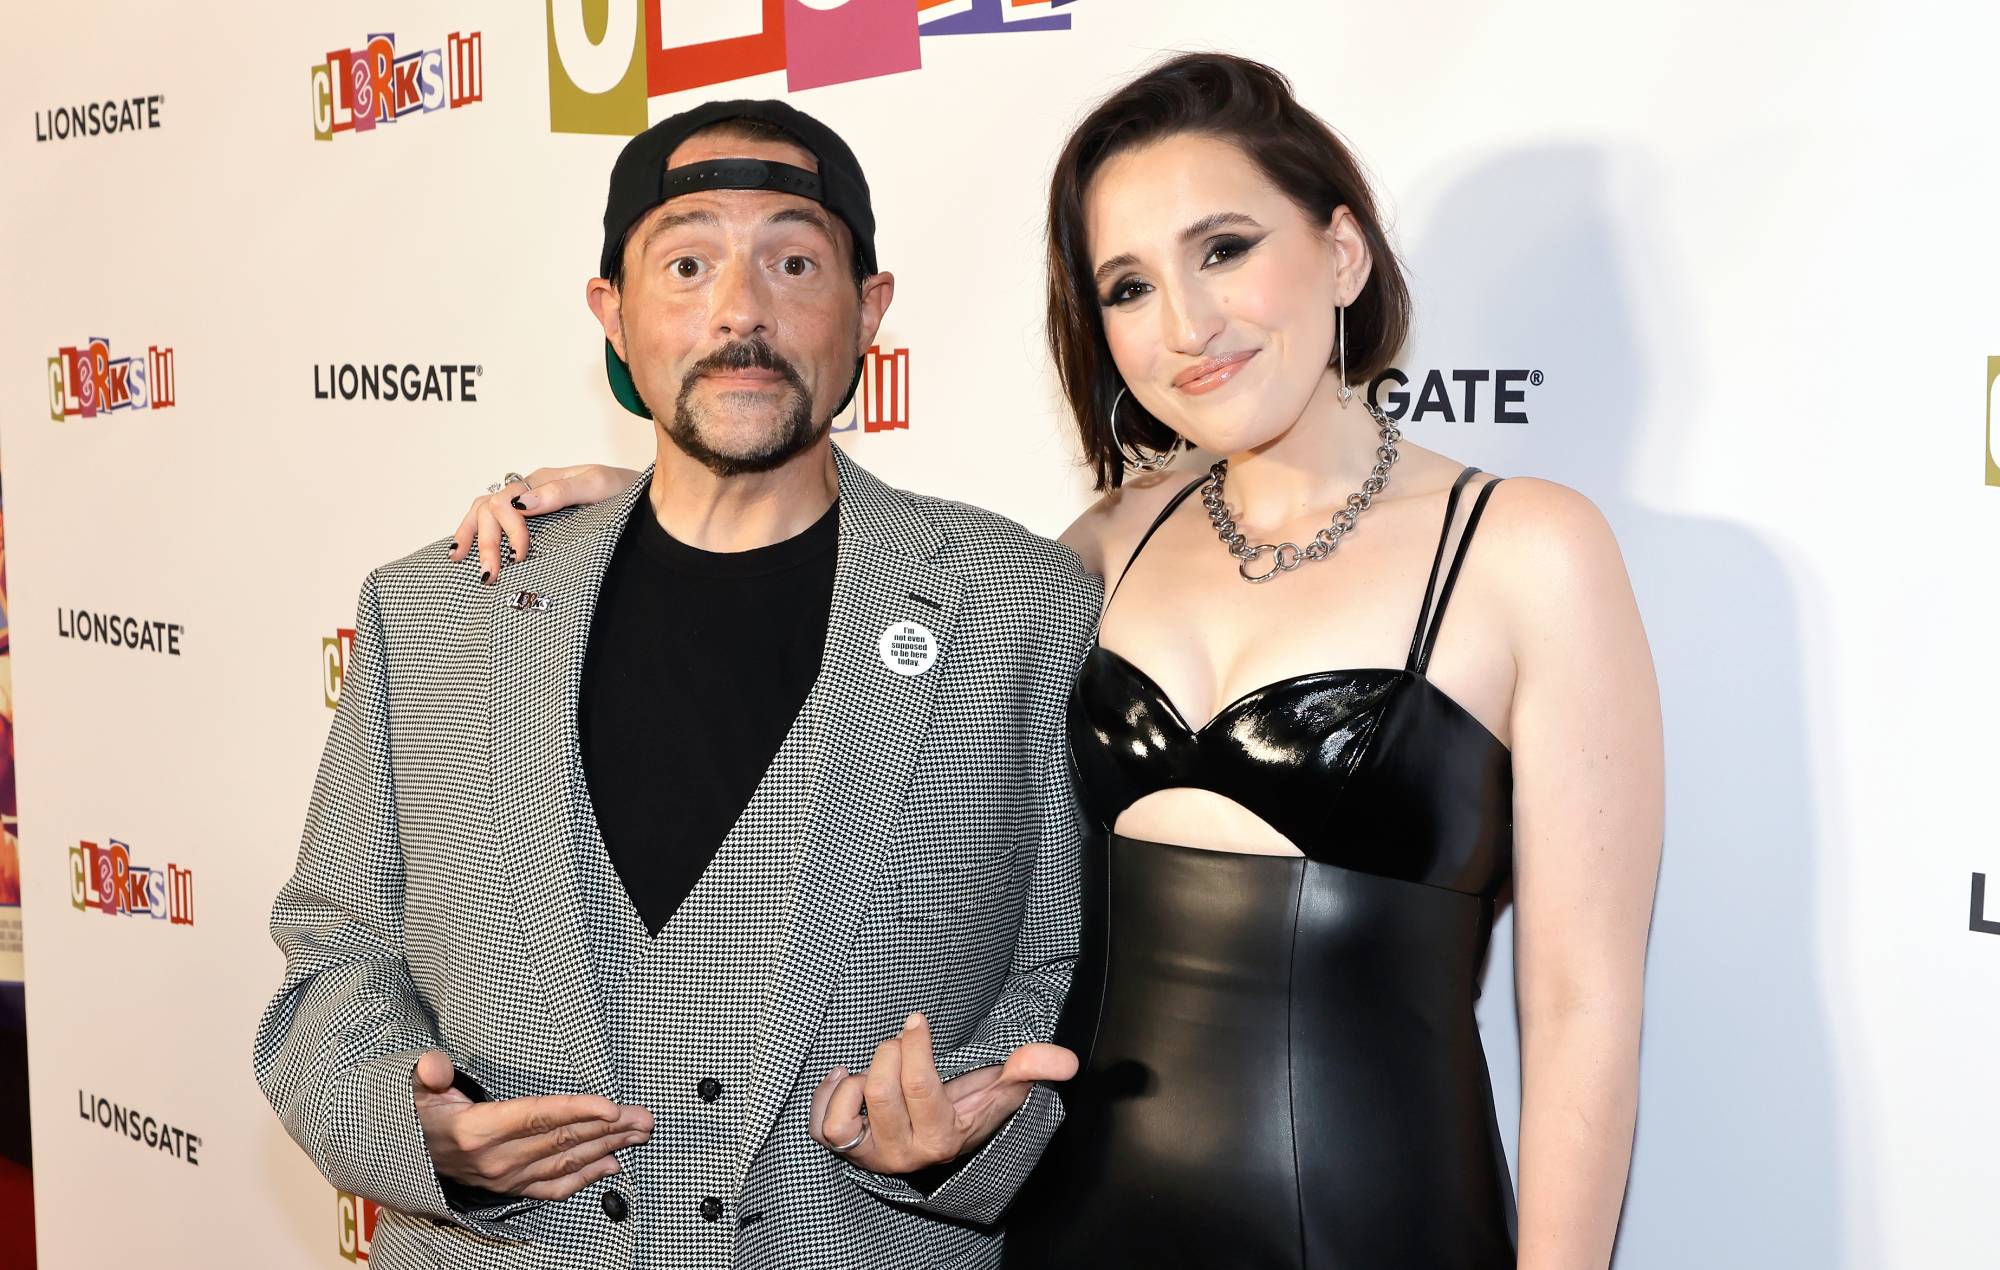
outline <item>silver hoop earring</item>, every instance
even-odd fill
[[[1157,472],[1167,467],[1184,447],[1184,439],[1176,434],[1173,444],[1149,459],[1137,459],[1130,456],[1137,454],[1137,450],[1128,450],[1118,435],[1116,420],[1119,406],[1127,394],[1127,389],[1121,385],[1110,415],[1110,425],[1114,447],[1125,465],[1143,473]]]
[[[1337,338],[1340,384],[1338,395],[1343,404],[1353,399],[1354,393],[1348,379],[1345,352],[1345,326],[1344,315],[1346,306],[1340,304],[1337,308]]]

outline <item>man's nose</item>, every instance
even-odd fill
[[[732,260],[720,270],[711,298],[713,333],[720,337],[740,339],[756,334],[769,334],[770,295],[754,265],[749,262]]]

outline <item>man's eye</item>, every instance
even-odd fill
[[[802,276],[812,269],[813,263],[808,257],[793,255],[783,259],[781,267],[786,274],[793,276]]]
[[[693,278],[699,274],[701,267],[700,261],[695,258],[683,256],[670,262],[670,267],[680,278]]]

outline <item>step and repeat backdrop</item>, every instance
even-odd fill
[[[1669,740],[1669,827],[1651,960],[1639,1138],[1617,1264],[1624,1269],[1998,1265],[2000,962],[2000,767],[1995,550],[2000,544],[2000,266],[1990,65],[2000,14],[1972,6],[1809,4],[1203,0],[377,0],[341,5],[80,1],[13,7],[0,40],[0,398],[38,1235],[46,1267],[338,1266],[367,1260],[373,1209],[328,1187],[281,1131],[250,1077],[250,1030],[281,969],[264,921],[294,855],[312,774],[353,647],[353,597],[366,570],[449,532],[469,498],[510,467],[648,457],[651,432],[611,401],[585,296],[612,157],[645,124],[710,96],[786,96],[844,132],[868,168],[896,298],[839,444],[889,481],[993,507],[1053,535],[1088,499],[1039,328],[1042,197],[1057,146],[1087,104],[1166,51],[1214,46],[1272,61],[1353,144],[1380,184],[1417,291],[1417,327],[1396,370],[1371,388],[1418,442],[1488,468],[1571,483],[1603,507],[1624,545],[1659,663]],[[1518,1116],[1518,1049],[1504,924],[1480,1006],[1503,1121]]]

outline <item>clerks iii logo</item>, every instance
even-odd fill
[[[72,907],[80,912],[95,911],[106,915],[150,918],[177,926],[194,925],[193,871],[169,862],[164,869],[135,863],[131,846],[112,838],[103,846],[85,840],[69,850]]]
[[[1996,407],[1996,396],[2000,396],[2000,356],[1989,356],[1987,360],[1987,432],[1985,466],[1985,485],[2000,487],[2000,434],[1996,434],[1995,425]]]
[[[310,70],[314,137],[326,141],[343,132],[362,133],[418,115],[458,108],[483,100],[482,36],[477,31],[466,34],[452,32],[443,47],[398,53],[394,33],[369,34],[361,46],[330,51],[323,62]]]
[[[161,127],[160,112],[164,97],[156,95],[90,102],[84,105],[61,107],[35,113],[36,142],[87,137]]]
[[[358,400],[400,402],[477,403],[475,378],[483,374],[483,366],[474,364],[354,363],[315,364],[313,368],[315,400]]]
[[[704,0],[700,5],[666,0],[550,0],[546,7],[551,129],[558,133],[636,134],[648,127],[650,99],[779,71],[785,72],[789,92],[921,69],[920,37],[1059,31],[1070,29],[1069,0]]]
[[[173,349],[150,346],[144,356],[112,357],[109,339],[94,336],[81,346],[60,348],[47,362],[50,416],[57,423],[73,417],[94,419],[98,414],[163,409],[176,405]]]
[[[338,1247],[341,1257],[350,1262],[367,1263],[380,1211],[379,1205],[373,1200],[345,1192],[337,1192]]]
[[[1490,421],[1505,424],[1530,424],[1527,403],[1532,389],[1541,387],[1546,380],[1542,371],[1531,369],[1430,369],[1418,377],[1392,366],[1374,378],[1367,386],[1367,400],[1382,409],[1388,417],[1401,423],[1420,423],[1433,417],[1440,422],[1481,423],[1483,410]]]
[[[909,390],[910,351],[906,348],[884,349],[872,345],[865,354],[860,383],[856,391],[855,408],[845,423],[834,426],[832,431],[842,433],[860,430],[869,433],[908,429],[910,425]]]
[[[328,709],[338,709],[345,670],[352,660],[356,631],[350,628],[339,628],[334,637],[322,639],[323,702]]]

